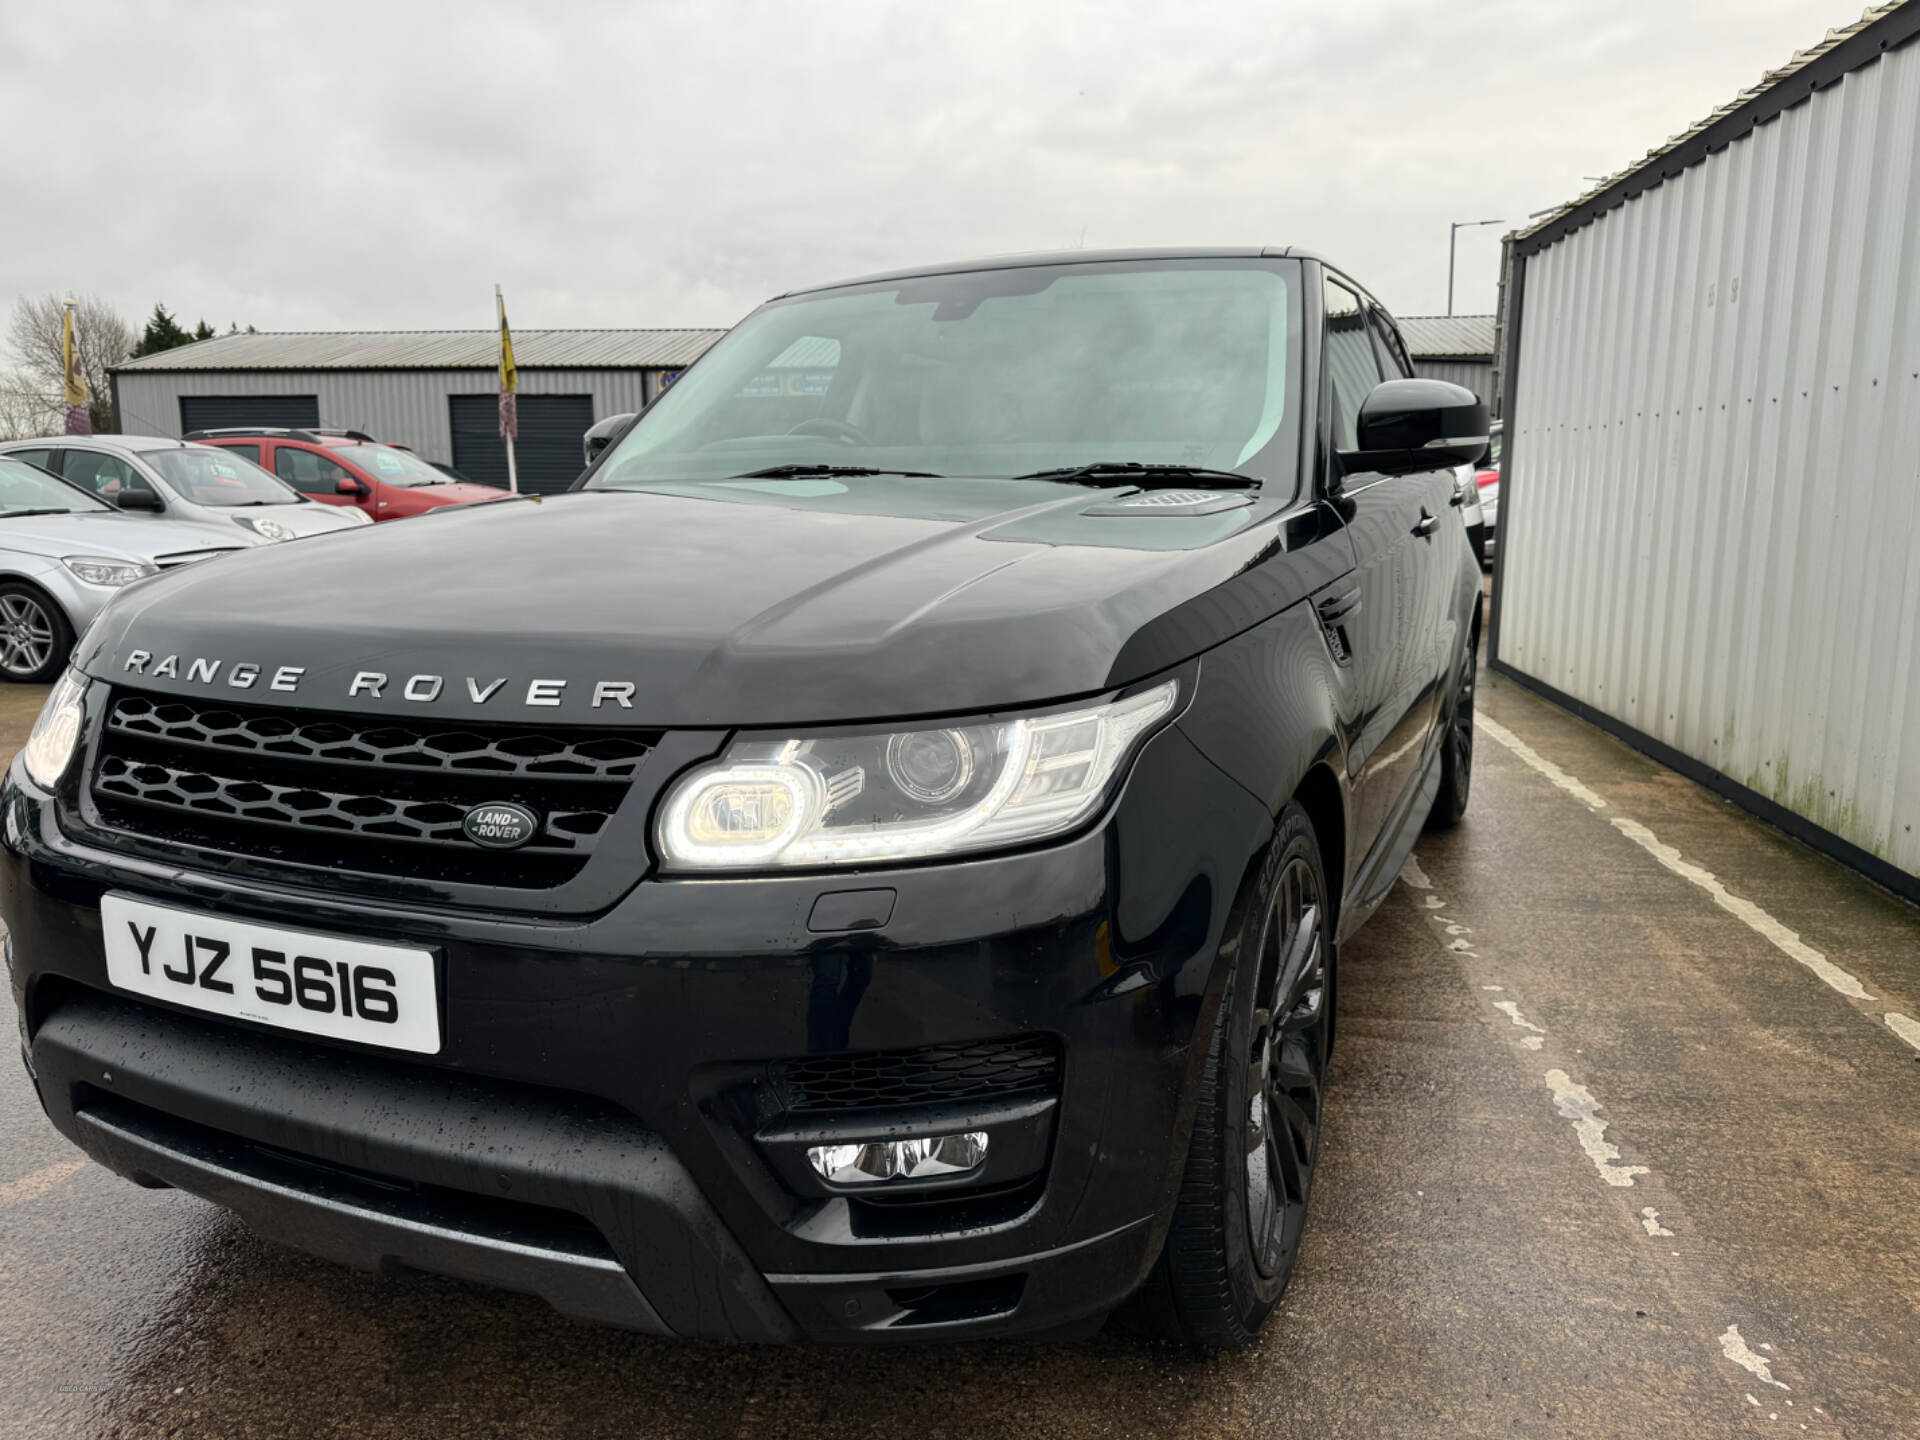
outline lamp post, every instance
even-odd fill
[[[1450,223],[1449,248],[1449,261],[1447,314],[1450,318],[1454,312],[1454,274],[1457,231],[1461,228],[1471,228],[1505,223],[1498,219],[1470,222],[1454,222]]]

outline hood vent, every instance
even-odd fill
[[[1190,489],[1156,489],[1137,492],[1122,499],[1107,501],[1081,512],[1095,517],[1130,516],[1140,517],[1203,516],[1251,506],[1252,495],[1242,492],[1224,492]]]

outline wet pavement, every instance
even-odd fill
[[[1115,1334],[1072,1346],[988,1345],[892,1352],[784,1351],[656,1341],[569,1323],[532,1300],[420,1275],[364,1276],[261,1243],[220,1211],[179,1193],[141,1191],[86,1163],[47,1125],[18,1066],[0,1065],[0,1437],[801,1436],[1920,1436],[1920,913],[1512,685],[1488,678],[1471,810],[1458,832],[1424,839],[1389,901],[1342,955],[1339,1037],[1314,1208],[1296,1281],[1255,1350],[1217,1357],[1169,1353]],[[0,686],[0,754],[25,737],[39,693]]]

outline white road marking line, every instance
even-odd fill
[[[1413,855],[1409,855],[1404,865],[1399,878],[1411,887],[1420,890],[1430,890],[1432,886],[1429,878]]]
[[[1675,1233],[1661,1225],[1658,1210],[1650,1206],[1641,1209],[1641,1224],[1648,1237],[1671,1237]]]
[[[1870,1002],[1874,999],[1859,979],[1804,942],[1799,935],[1752,902],[1730,893],[1712,872],[1685,859],[1677,849],[1664,843],[1645,825],[1626,817],[1612,816],[1609,822],[1653,856],[1661,865],[1706,892],[1722,910],[1726,910],[1839,993],[1855,1001]],[[1566,792],[1597,810],[1607,803],[1575,777],[1538,754],[1506,728],[1481,715],[1475,725]],[[1883,1020],[1892,1033],[1916,1050],[1920,1050],[1920,1022],[1901,1012],[1885,1012]]]
[[[46,1167],[19,1180],[0,1186],[0,1208],[33,1200],[46,1193],[88,1165],[86,1160],[59,1163]]]
[[[1506,1015],[1514,1026],[1542,1035],[1548,1033],[1524,1017],[1515,1001],[1494,1001],[1492,1005]]]
[[[1783,1390],[1789,1390],[1790,1386],[1775,1379],[1771,1372],[1771,1361],[1750,1349],[1740,1334],[1737,1325],[1731,1325],[1718,1339],[1724,1357],[1747,1371],[1764,1383]]]
[[[1572,1122],[1581,1146],[1606,1184],[1617,1187],[1632,1187],[1635,1175],[1650,1173],[1648,1167],[1619,1164],[1620,1150],[1604,1138],[1608,1123],[1599,1117],[1600,1105],[1586,1088],[1575,1083],[1565,1071],[1555,1068],[1546,1072],[1544,1078],[1560,1115]]]
[[[1885,1023],[1898,1037],[1917,1050],[1920,1050],[1920,1023],[1902,1013],[1892,1012],[1885,1015]]]
[[[1731,894],[1711,872],[1686,860],[1677,849],[1660,841],[1648,828],[1634,820],[1618,816],[1610,818],[1613,826],[1643,848],[1664,867],[1706,892],[1720,908],[1735,916],[1793,960],[1805,967],[1836,991],[1855,1000],[1872,1000],[1858,979],[1803,942],[1799,935],[1752,902]]]
[[[1542,756],[1509,730],[1482,714],[1475,717],[1475,728],[1507,748],[1525,763],[1546,777],[1557,787],[1595,810],[1607,808],[1607,802],[1581,781]]]

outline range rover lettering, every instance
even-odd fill
[[[1487,412],[1467,390],[1413,377],[1394,321],[1362,286],[1312,254],[1259,248],[1041,256],[917,270],[788,294],[757,309],[597,456],[570,493],[238,556],[129,585],[86,632],[5,783],[0,887],[24,1058],[52,1123],[121,1176],[211,1197],[269,1236],[357,1266],[409,1265],[537,1294],[565,1313],[660,1334],[787,1342],[1086,1335],[1116,1312],[1154,1335],[1215,1346],[1247,1343],[1295,1268],[1322,1134],[1343,942],[1382,901],[1423,825],[1456,823],[1469,798],[1479,589],[1455,476],[1486,453]]]

